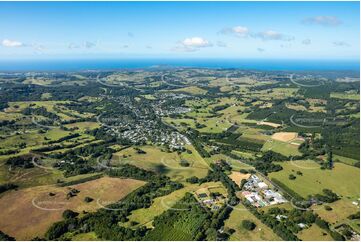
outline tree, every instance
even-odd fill
[[[247,183],[247,179],[242,179],[240,184],[240,188],[241,190],[246,183]]]
[[[75,212],[71,210],[68,209],[63,212],[63,217],[65,220],[68,219],[74,218],[80,213]]]
[[[327,205],[324,206],[325,210],[330,211],[332,211],[332,207],[331,207]]]
[[[290,174],[289,177],[290,180],[295,180],[296,178],[297,177],[292,174]]]
[[[331,150],[329,150],[328,153],[327,159],[328,165],[328,169],[332,169],[333,167],[333,154]]]
[[[190,165],[188,161],[182,159],[180,162],[180,165],[183,167],[189,167]]]
[[[85,202],[89,203],[93,201],[94,199],[90,197],[85,197],[84,200]]]
[[[0,232],[0,240],[3,241],[15,241],[15,238],[12,237],[6,234],[1,231]]]
[[[243,220],[242,223],[242,227],[246,229],[247,230],[251,231],[255,229],[256,228],[256,224],[249,220]]]
[[[198,183],[199,181],[198,177],[194,176],[187,178],[186,181],[192,184]]]

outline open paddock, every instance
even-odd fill
[[[123,198],[132,191],[145,184],[145,182],[132,179],[124,179],[105,177],[68,187],[58,187],[53,185],[43,186],[39,186],[8,192],[2,195],[0,201],[1,218],[0,221],[0,230],[19,240],[29,240],[37,236],[41,237],[54,222],[62,220],[62,214],[65,209],[70,209],[79,213],[83,211],[91,212],[109,204],[117,201]],[[70,188],[74,188],[80,191],[77,195],[68,199],[67,194],[70,190]],[[94,199],[91,203],[84,202],[84,197],[90,197]]]

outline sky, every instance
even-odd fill
[[[102,58],[218,58],[257,59],[314,59],[359,60],[360,23],[359,2],[0,2],[0,59]]]

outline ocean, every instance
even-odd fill
[[[274,60],[220,59],[72,59],[62,59],[56,60],[53,59],[49,60],[0,60],[0,71],[5,72],[40,71],[75,71],[98,70],[133,69],[160,67],[188,67],[211,68],[235,68],[249,70],[284,71],[359,71],[360,67],[360,60]]]

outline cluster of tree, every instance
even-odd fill
[[[76,217],[80,214],[78,213],[68,209],[67,209],[63,211],[62,215],[63,219],[71,219]]]
[[[193,184],[199,183],[199,178],[195,176],[193,176],[188,178],[187,177],[186,182]]]
[[[6,184],[1,184],[0,187],[0,194],[9,190],[17,189],[18,187],[18,185],[11,183],[4,183]]]
[[[270,150],[271,151],[268,151],[264,153],[263,154],[261,160],[264,162],[270,163],[273,162],[281,161],[285,161],[289,160],[289,157],[287,157],[281,154],[274,152]]]
[[[60,144],[45,146],[38,148],[33,149],[30,151],[35,152],[46,152],[53,151],[61,149],[68,149],[73,148],[81,144],[82,143],[76,142],[74,142],[70,144]]]
[[[89,165],[88,161],[80,157],[73,157],[70,159],[66,159],[65,162],[58,162],[53,165],[53,167],[58,169],[64,172],[64,176],[67,177],[83,174],[93,173],[97,171],[97,169],[90,164]]]
[[[8,235],[1,231],[0,232],[0,241],[15,241],[15,238]]]
[[[73,102],[61,104],[64,106],[68,108],[69,109],[74,110],[81,114],[86,113],[93,113],[95,109],[96,111],[102,103],[103,102],[98,102],[80,101],[76,101],[78,102]]]
[[[14,120],[3,120],[1,121],[0,122],[0,126],[2,127],[15,124],[17,122]]]
[[[247,117],[247,118],[257,120],[264,120],[266,117],[269,122],[280,123],[284,122],[292,127],[292,123],[290,121],[290,117],[298,113],[296,111],[292,109],[288,109],[285,104],[289,101],[287,100],[275,100],[271,103],[273,104],[271,108],[269,108],[263,109],[252,106],[249,107],[253,110],[252,111]]]
[[[16,157],[13,157],[9,158],[6,162],[6,164],[13,167],[28,168],[33,168],[34,166],[32,162],[32,157],[30,156],[20,156]]]
[[[211,222],[209,226],[207,225],[204,227],[209,228],[204,232],[207,236],[207,240],[217,240],[217,238],[221,238],[226,241],[229,237],[234,231],[232,230],[225,231],[221,231],[222,228],[224,228],[224,221],[229,218],[230,214],[233,210],[233,208],[227,204],[225,204],[217,211],[212,215]]]
[[[342,224],[335,227],[335,228],[339,234],[340,233],[345,239],[345,240],[349,241],[353,239],[354,239],[355,235],[356,234],[358,233],[354,231],[350,225],[346,224]]]
[[[8,102],[0,102],[0,111],[2,111],[4,109],[9,107],[8,104]]]
[[[206,238],[206,231],[210,228],[204,224],[210,225],[210,221],[212,217],[212,213],[206,208],[201,206],[191,193],[187,193],[184,197],[173,206],[165,212],[155,218],[153,222],[154,229],[152,230],[146,235],[145,240],[167,240],[167,238],[170,240],[201,240]]]
[[[297,177],[295,175],[291,174],[289,176],[289,180],[295,180]]]
[[[103,142],[94,143],[66,151],[67,152],[58,153],[50,155],[53,158],[65,161],[66,162],[58,162],[53,166],[63,171],[65,176],[71,176],[81,174],[91,173],[102,170],[104,168],[100,166],[94,166],[95,159],[104,160],[108,162],[111,159],[112,155],[115,151],[109,147],[107,147],[114,143],[108,143],[103,141]],[[81,157],[90,157],[88,158],[83,158]],[[42,149],[39,151],[43,151]]]
[[[70,186],[78,184],[83,183],[94,180],[101,178],[104,175],[102,174],[96,174],[98,175],[88,176],[90,177],[85,177],[80,179],[67,182],[62,182],[58,184],[58,186],[63,187]]]
[[[106,174],[113,177],[130,177],[135,179],[144,180],[152,180],[160,177],[156,173],[152,171],[148,171],[143,169],[139,169],[138,167],[132,165],[126,164],[125,164],[115,169],[110,169],[106,171]]]
[[[108,147],[109,146],[113,144],[114,143],[102,141],[104,142],[102,142],[94,143],[74,149],[70,150],[66,152],[55,154],[52,155],[53,158],[60,159],[70,160],[74,157],[84,156],[83,157],[89,156],[94,158],[102,156],[103,157],[110,158],[112,154],[116,151]]]
[[[84,201],[87,203],[89,203],[93,201],[95,199],[92,198],[87,196],[87,197],[84,198]]]
[[[305,210],[297,209],[287,210],[283,208],[273,207],[275,208],[270,208],[265,215],[267,216],[269,215],[274,217],[278,215],[287,217],[288,218],[284,219],[281,217],[279,222],[284,224],[289,230],[295,234],[296,234],[303,229],[303,228],[297,225],[301,223],[310,226],[315,222],[317,216],[310,210]]]
[[[255,152],[259,152],[263,146],[263,142],[254,142],[248,139],[242,137],[240,134],[228,132],[225,132],[220,135],[215,135],[203,134],[203,138],[205,141],[214,140],[213,142],[214,142],[221,147],[222,152],[231,152],[232,150],[251,151]]]
[[[247,230],[251,231],[255,229],[256,228],[256,224],[253,222],[249,220],[243,220],[242,223],[242,227],[246,229]]]
[[[60,120],[60,117],[57,115],[51,112],[47,111],[48,110],[44,107],[38,107],[34,108],[30,107],[26,107],[22,112],[22,114],[27,115],[37,115],[46,117],[52,120],[52,121],[59,120]]]
[[[97,140],[103,140],[108,143],[117,141],[120,145],[128,145],[132,144],[128,141],[130,140],[118,139],[117,139],[114,137],[109,135],[109,134],[105,129],[101,127],[102,128],[98,128],[86,131],[86,135],[87,134],[94,136]]]
[[[180,165],[183,167],[189,167],[190,165],[190,164],[187,160],[181,159],[180,161]]]
[[[254,167],[260,172],[266,175],[270,172],[275,172],[279,171],[283,169],[281,165],[277,164],[270,163],[261,161],[257,161],[254,163]]]
[[[17,149],[14,149],[10,150],[4,150],[0,151],[0,156],[3,155],[9,155],[16,154],[20,152],[21,151]]]
[[[195,122],[195,126],[197,129],[201,129],[207,127],[205,124],[200,124],[202,123]]]
[[[212,112],[216,113],[217,112],[225,109],[231,106],[228,104],[223,104],[225,105],[220,105],[213,107]]]
[[[143,150],[137,147],[133,148],[136,150],[137,154],[145,154],[147,153]]]
[[[64,141],[72,139],[80,136],[80,134],[78,133],[73,133],[75,134],[70,134],[61,138],[47,142],[49,144],[59,143]]]
[[[323,189],[323,194],[317,194],[313,196],[315,199],[322,202],[331,203],[336,201],[340,199],[339,198],[338,195],[331,190],[329,189]]]
[[[204,148],[202,144],[202,141],[198,138],[200,137],[199,134],[200,134],[197,130],[189,129],[186,133],[185,135],[189,138],[192,144],[197,151],[203,158],[210,157],[210,155]]]
[[[334,240],[339,241],[343,241],[345,240],[344,236],[337,232],[338,231],[331,230],[330,225],[328,222],[319,217],[316,217],[315,222],[319,227],[327,231],[331,236]]]
[[[360,213],[358,212],[354,213],[356,214],[352,214],[348,216],[348,219],[354,220],[355,219],[360,219]]]
[[[360,146],[360,119],[355,119],[344,125],[330,125],[323,129],[321,133],[325,143],[330,147],[332,147],[332,152],[335,154],[355,159],[360,159],[360,152],[359,154]]]
[[[260,213],[255,207],[246,200],[244,200],[243,203],[248,210],[263,223],[269,227],[280,237],[284,240],[289,240],[294,241],[299,240],[296,235],[294,235],[292,231],[283,223],[280,223],[273,215],[269,214]]]

